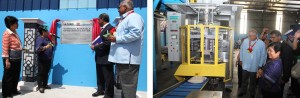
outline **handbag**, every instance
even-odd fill
[[[21,59],[22,54],[22,50],[10,50],[9,53],[9,59]]]
[[[300,77],[300,62],[297,63],[292,67],[291,72],[291,76],[296,79],[299,79]]]
[[[13,59],[11,60],[16,59],[21,59],[22,54],[22,50],[9,50],[9,59]],[[20,40],[18,36],[19,35],[16,35],[19,40]]]

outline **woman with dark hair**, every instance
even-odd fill
[[[48,37],[49,33],[48,30],[45,29],[44,26],[40,26],[38,29],[40,36],[37,38],[36,43],[36,50],[38,61],[38,75],[37,80],[38,86],[37,90],[41,91],[40,92],[40,93],[44,93],[44,90],[47,89],[51,89],[48,85],[48,80],[51,63],[52,59],[53,51],[53,45],[49,38]]]
[[[2,82],[2,94],[4,98],[11,97],[14,95],[22,94],[17,89],[18,82],[20,77],[20,71],[21,63],[22,49],[21,42],[18,34],[16,31],[16,30],[18,27],[18,20],[16,17],[12,16],[6,16],[4,20],[7,28],[4,32],[3,34],[2,43],[2,56],[3,60],[4,72]]]
[[[259,77],[259,85],[261,89],[263,97],[264,98],[282,98],[281,93],[280,94],[282,88],[280,86],[280,82],[282,71],[282,62],[280,58],[281,43],[277,42],[272,42],[274,43],[270,43],[267,49],[267,52],[270,60],[267,62],[265,66],[257,72],[257,77]]]

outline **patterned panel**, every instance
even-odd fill
[[[34,51],[34,45],[35,41],[34,43],[35,33],[34,34],[35,30],[36,29],[30,28],[26,28],[25,30],[25,34],[24,37],[25,35],[24,40],[24,47],[25,49],[29,49],[30,51]]]
[[[33,68],[32,68],[34,65],[34,54],[26,53],[24,53],[24,57],[23,62],[24,63],[23,76],[33,77]]]
[[[23,55],[23,76],[22,74],[23,78],[22,79],[27,82],[32,82],[36,81],[37,71],[38,71],[37,62],[37,56],[34,51],[35,49],[35,40],[38,34],[37,30],[38,24],[32,23],[26,23],[25,26],[24,43],[24,48],[29,50],[29,52],[24,52]]]

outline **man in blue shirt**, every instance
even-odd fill
[[[254,98],[255,96],[256,81],[257,82],[256,76],[258,69],[264,65],[267,57],[266,52],[265,43],[259,39],[257,37],[257,31],[253,29],[251,29],[248,34],[248,38],[244,40],[241,46],[240,53],[240,58],[242,65],[243,70],[242,75],[242,86],[239,94],[238,95],[238,96],[242,96],[245,94],[246,94],[249,79],[250,79],[250,83],[249,88],[251,98]]]
[[[115,36],[109,36],[108,40],[112,41],[108,61],[115,63],[116,63],[116,68],[117,78],[120,82],[121,87],[122,91],[122,98],[135,98],[136,96],[137,85],[139,69],[141,61],[142,45],[143,36],[144,28],[144,22],[142,18],[139,14],[135,13],[134,12],[133,7],[134,9],[133,2],[130,0],[125,0],[120,3],[119,9],[119,13],[121,17],[121,21],[119,23],[117,27],[116,34],[113,35]]]

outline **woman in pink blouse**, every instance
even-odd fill
[[[17,90],[17,87],[20,75],[21,59],[22,53],[21,42],[18,34],[16,31],[16,30],[18,27],[18,20],[16,17],[10,16],[6,16],[4,20],[7,28],[4,32],[3,34],[2,43],[2,55],[4,68],[4,72],[2,82],[2,95],[4,98],[11,97],[15,95],[21,94],[22,93]]]

